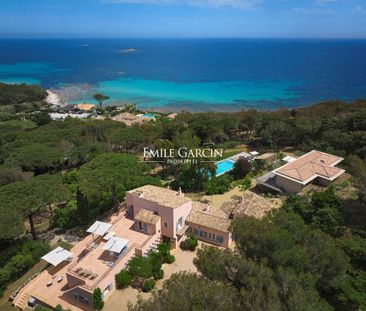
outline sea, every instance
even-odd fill
[[[177,111],[181,110],[200,111],[236,111],[245,109],[272,110],[282,108],[290,109],[328,100],[339,100],[350,101],[366,97],[366,40],[255,39],[84,39],[0,39],[0,82],[37,84],[57,92],[65,103],[95,102],[92,94],[101,93],[110,97],[106,104],[135,104],[142,109],[154,111]]]

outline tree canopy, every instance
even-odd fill
[[[46,174],[38,176],[26,181],[17,182],[1,187],[0,188],[0,229],[0,239],[6,239],[16,237],[24,232],[24,223],[25,219],[29,219],[30,229],[34,239],[38,238],[37,237],[33,221],[33,217],[44,208],[52,204],[62,202],[69,198],[69,194],[67,188],[62,185],[61,181],[61,177],[59,174],[51,175]]]

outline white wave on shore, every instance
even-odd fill
[[[52,106],[62,106],[64,104],[61,98],[61,96],[53,91],[49,90],[47,90],[48,95],[46,99],[47,103],[51,105]]]

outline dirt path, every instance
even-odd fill
[[[156,288],[158,289],[162,288],[163,282],[171,277],[172,274],[180,271],[184,271],[197,272],[197,270],[193,263],[193,260],[196,255],[196,252],[182,251],[181,249],[177,249],[172,252],[176,259],[174,263],[168,264],[163,265],[164,274],[164,278],[156,283]],[[149,293],[144,293],[130,287],[126,288],[128,289],[114,291],[111,295],[107,300],[105,304],[104,311],[124,311],[128,310],[127,306],[129,300],[132,304],[136,304],[139,294],[143,299],[147,299],[152,295]]]

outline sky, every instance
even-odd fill
[[[149,37],[155,38],[206,37],[279,38],[361,38],[366,39],[366,0],[0,0],[0,37],[24,38],[43,37]]]

